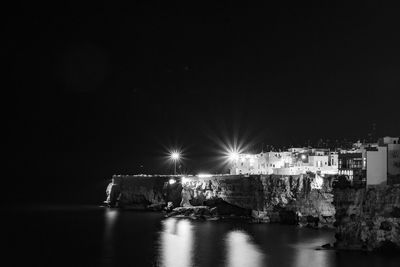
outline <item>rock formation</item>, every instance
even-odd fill
[[[318,227],[326,225],[332,225],[334,218],[335,210],[332,204],[333,198],[329,179],[322,179],[321,177],[309,175],[291,176],[286,177],[270,175],[259,175],[241,176],[217,176],[206,178],[187,178],[182,183],[186,201],[195,206],[204,205],[212,207],[219,200],[248,211],[256,222],[278,222],[282,223],[308,225],[314,227]]]
[[[336,220],[335,224],[336,228],[336,240],[335,247],[341,249],[388,250],[400,250],[400,185],[396,186],[389,186],[369,187],[365,189],[345,188],[338,188],[334,189],[334,202],[336,209]]]
[[[113,176],[113,182],[108,186],[107,191],[108,196],[106,202],[117,202],[120,207],[133,209],[146,210],[146,209],[153,210],[160,210],[167,206],[167,203],[174,207],[178,207],[181,202],[181,195],[182,187],[179,181],[170,185],[169,180],[173,178],[166,176],[131,176],[127,175],[125,176],[120,175],[116,176]],[[112,190],[109,190],[117,183],[119,195],[117,199],[115,198]]]
[[[254,222],[275,222],[314,227],[336,226],[336,240],[335,247],[339,249],[390,250],[398,250],[400,246],[400,185],[362,188],[355,188],[346,180],[340,179],[336,181],[332,190],[332,179],[328,177],[323,178],[311,174],[294,176],[258,175],[245,176],[241,175],[223,175],[204,178],[196,177],[149,176],[114,176],[113,181],[107,188],[107,203],[112,206],[134,209],[159,210],[166,210],[171,213],[167,216],[182,216],[200,219],[211,219],[229,217],[251,218]]]
[[[189,211],[194,206],[206,206],[211,209],[215,207],[215,212],[223,216],[246,216],[251,217],[257,222],[274,222],[305,225],[313,227],[329,226],[333,224],[335,210],[332,204],[333,198],[330,179],[309,174],[294,176],[256,175],[245,176],[241,175],[226,175],[203,178],[197,177],[175,178],[177,182],[171,184],[167,181],[172,177],[158,176],[114,176],[114,183],[118,185],[120,193],[118,201],[119,205],[126,208],[160,210],[170,202],[169,211],[174,207],[186,207]]]

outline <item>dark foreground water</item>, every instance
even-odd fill
[[[319,266],[400,266],[400,258],[397,257],[356,252],[346,253],[329,250],[315,250],[321,245],[334,242],[333,231],[316,230],[280,225],[250,224],[238,221],[225,222],[215,221],[200,222],[185,219],[165,218],[159,213],[122,211],[113,209],[89,206],[60,207],[42,207],[9,209],[3,212],[2,220],[7,223],[3,229],[6,236],[6,257],[9,261],[8,266],[166,266],[170,267],[189,266],[302,266],[306,267]]]

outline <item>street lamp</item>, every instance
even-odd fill
[[[228,156],[231,161],[236,162],[239,158],[239,153],[236,151],[231,151]]]
[[[173,151],[175,152],[171,152],[170,157],[172,161],[173,159],[174,163],[174,175],[176,175],[176,164],[178,160],[179,162],[180,157],[180,153],[177,151]]]

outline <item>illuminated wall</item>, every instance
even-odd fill
[[[240,154],[237,160],[232,163],[230,174],[266,174],[289,175],[296,175],[305,173],[309,171],[314,173],[318,171],[322,174],[337,174],[338,170],[338,155],[334,153],[327,155],[320,155],[325,151],[320,151],[319,156],[312,156],[304,155],[304,160],[297,151],[291,150],[293,151],[277,152],[268,152],[257,154]],[[303,149],[302,152],[307,153]]]
[[[322,155],[324,156],[319,155],[317,156],[309,156],[309,162],[311,166],[318,167],[324,167],[329,165],[329,156],[327,155]]]
[[[383,147],[379,146],[378,148],[377,146],[377,151],[367,151],[367,185],[373,185],[386,184],[387,180],[387,147]]]

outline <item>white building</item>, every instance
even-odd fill
[[[379,146],[376,148],[367,149],[366,154],[366,167],[367,185],[378,185],[387,183],[387,147],[383,146]]]
[[[332,152],[328,150],[324,150],[301,148],[292,148],[284,152],[265,152],[258,154],[240,154],[238,158],[231,164],[231,174],[269,174],[292,175],[302,174],[307,172],[320,173],[321,175],[330,174],[337,174],[338,170],[338,155],[336,152]]]
[[[367,185],[378,185],[390,183],[400,183],[400,146],[398,137],[384,137],[379,139],[377,143],[364,143],[358,142],[354,144],[354,148],[352,150],[340,151],[339,162],[339,175],[347,175],[353,181],[353,176],[360,180],[366,179]],[[392,180],[389,183],[388,179]]]
[[[378,140],[379,146],[383,146],[387,148],[387,177],[388,183],[400,183],[400,148],[399,137],[384,137]]]

